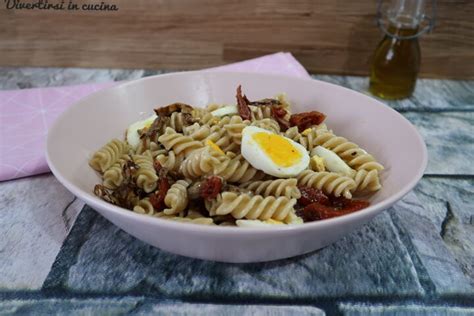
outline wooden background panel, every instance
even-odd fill
[[[0,2],[0,66],[45,66],[177,69],[195,69],[218,65],[279,51],[290,51],[310,71],[316,73],[354,74],[364,75],[368,73],[370,56],[382,36],[375,24],[375,0],[348,1],[335,0],[136,0],[111,0],[106,3],[117,5],[118,11],[97,11],[7,10],[5,1]],[[438,0],[438,22],[434,33],[422,37],[422,77],[474,78],[474,0],[456,1]],[[77,4],[96,3],[101,1],[89,1],[71,0]],[[51,4],[60,0],[50,0]]]

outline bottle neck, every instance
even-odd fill
[[[428,0],[378,0],[377,13],[377,23],[380,28],[386,35],[400,40],[403,39],[413,39],[429,31],[434,27],[436,11],[436,0],[432,0],[431,9],[431,16],[426,15],[425,1],[430,1]]]
[[[387,33],[386,35],[396,39],[400,39],[413,40],[418,38],[419,27],[417,26],[413,26],[397,24],[389,24],[387,28]]]

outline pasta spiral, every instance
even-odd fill
[[[122,155],[128,153],[129,149],[128,144],[124,142],[117,139],[114,139],[108,143],[99,150],[93,154],[92,158],[90,159],[89,164],[93,169],[102,173],[112,166]]]
[[[203,214],[195,209],[189,209],[186,215],[187,218],[193,219],[202,218],[207,218]]]
[[[287,224],[291,224],[298,225],[303,224],[303,222],[304,222],[302,218],[296,215],[296,213],[290,212],[288,218],[287,216],[286,222]]]
[[[123,182],[124,178],[123,171],[123,167],[127,161],[131,159],[129,155],[124,154],[120,157],[116,163],[104,172],[103,177],[103,183],[105,187],[111,189],[115,189],[120,186]]]
[[[188,125],[188,124],[186,121],[184,113],[178,112],[173,112],[170,117],[170,119],[169,126],[177,132],[182,132],[184,127]]]
[[[195,140],[201,141],[207,138],[210,134],[211,128],[207,125],[202,125],[202,126],[197,123],[196,123],[192,125],[184,128],[183,134],[190,137]]]
[[[298,127],[294,126],[285,131],[284,136],[285,136],[297,142],[298,142],[310,151],[318,145],[314,140],[316,133],[320,133],[327,130],[326,124],[322,123],[322,124],[314,126],[311,128],[306,130],[301,133],[298,131]]]
[[[348,199],[352,198],[351,190],[352,190],[357,186],[354,180],[348,177],[340,175],[336,173],[330,172],[315,172],[311,170],[303,170],[297,177],[299,185],[308,186],[322,190],[324,193],[333,195],[336,197],[343,196]]]
[[[219,119],[215,125],[216,125],[222,128],[223,127],[231,122],[231,117],[227,116],[224,116],[220,118]]]
[[[139,200],[137,204],[133,207],[133,211],[137,213],[149,215],[153,215],[155,213],[153,205],[150,203],[149,198],[146,198]]]
[[[293,178],[288,179],[281,179],[262,181],[254,181],[243,184],[239,187],[253,191],[255,194],[265,196],[273,196],[278,197],[283,196],[291,199],[292,198],[298,199],[302,196],[297,186],[297,179]]]
[[[219,118],[214,116],[209,112],[204,112],[203,111],[202,116],[199,117],[199,124],[204,125],[212,126],[218,124],[219,122]]]
[[[278,123],[278,122],[273,119],[268,118],[264,118],[264,119],[252,121],[251,125],[254,126],[268,130],[274,133],[279,133],[280,131],[280,127]]]
[[[245,121],[239,116],[236,115],[231,117],[229,123],[222,126],[224,127],[224,128],[232,139],[232,141],[238,144],[239,145],[241,144],[242,136],[242,131],[246,126],[250,124],[250,122],[246,120]]]
[[[252,121],[265,119],[266,118],[272,118],[271,108],[267,106],[250,106],[251,111],[251,115]]]
[[[227,156],[214,150],[207,145],[205,148],[197,150],[193,152],[184,160],[179,169],[181,174],[183,174],[185,178],[192,179],[198,178],[204,175],[212,174],[219,164],[220,164],[225,160],[229,159]]]
[[[376,191],[380,189],[382,187],[380,183],[378,172],[378,170],[374,169],[369,171],[362,169],[357,171],[354,180],[356,184],[355,188],[351,191],[353,192],[364,191]]]
[[[299,133],[298,128],[297,126],[294,126],[289,128],[284,132],[284,136],[291,139],[295,141],[298,141],[301,137],[302,135]]]
[[[226,130],[219,126],[212,126],[210,130],[210,132],[209,136],[204,139],[203,142],[209,140],[213,142],[218,146],[225,152],[229,151],[233,151],[239,148],[240,148],[240,146],[234,142],[233,142],[231,138],[228,134]]]
[[[176,155],[184,154],[186,156],[190,154],[193,151],[203,146],[201,142],[194,140],[190,137],[177,132],[171,128],[167,127],[164,134],[159,137],[158,140],[168,151],[174,151]]]
[[[167,192],[164,200],[165,204],[168,208],[164,209],[163,213],[167,215],[174,215],[184,211],[188,204],[187,186],[188,187],[190,182],[183,180],[179,180],[173,184]]]
[[[133,155],[132,159],[138,166],[136,173],[136,183],[138,187],[143,189],[147,193],[154,191],[157,185],[158,176],[157,175],[153,165],[153,160],[149,152],[145,152],[144,154],[140,155]]]
[[[215,167],[215,175],[223,177],[226,181],[231,182],[243,183],[247,182],[251,180],[258,180],[264,177],[264,173],[258,170],[253,167],[240,155],[236,155],[231,153],[227,153],[227,157],[230,158],[225,160],[219,165]]]
[[[168,170],[175,171],[175,172],[179,170],[180,166],[184,160],[184,154],[177,155],[173,152],[175,151],[170,151],[169,150],[168,155],[161,154],[156,157],[156,159],[160,164],[162,166],[168,169]]]
[[[211,215],[224,215],[231,214],[234,218],[239,219],[243,218],[264,220],[271,219],[287,222],[294,218],[290,214],[294,213],[294,206],[296,203],[296,199],[291,199],[284,197],[279,197],[277,198],[272,196],[264,197],[260,195],[239,194],[232,192],[222,192],[214,201],[206,202],[209,211]]]
[[[288,100],[286,93],[279,93],[275,98],[280,102],[282,107],[287,110],[289,110],[290,106],[290,104]]]
[[[161,154],[164,154],[168,152],[158,144],[156,142],[150,141],[147,137],[140,142],[136,150],[137,155],[138,154],[142,154],[147,151],[149,150],[151,153],[153,158]]]

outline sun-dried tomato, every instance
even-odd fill
[[[292,126],[297,126],[299,131],[301,132],[310,127],[313,125],[317,125],[322,123],[325,119],[326,115],[320,112],[316,111],[312,111],[310,112],[305,112],[291,115],[290,120],[291,127]]]
[[[356,211],[362,208],[368,207],[370,203],[368,201],[364,200],[359,200],[347,199],[343,197],[330,197],[330,203],[332,207],[336,210],[351,211]]]
[[[256,106],[276,106],[281,105],[281,102],[279,100],[275,99],[265,98],[265,99],[249,102],[249,105]]]
[[[314,202],[304,207],[302,214],[304,221],[315,221],[343,215],[346,214],[341,211],[335,211],[332,207],[324,205],[320,203],[316,202]]]
[[[149,199],[150,203],[151,203],[156,211],[160,211],[164,209],[165,207],[164,200],[167,193],[170,187],[168,179],[165,175],[164,177],[160,177],[158,181],[158,187],[156,191],[151,195]],[[166,168],[162,168],[160,171],[165,169]]]
[[[349,205],[352,200],[350,199],[348,199],[342,196],[338,197],[330,196],[330,205],[334,208],[338,210],[343,209]]]
[[[272,116],[278,123],[282,131],[286,131],[290,126],[290,122],[288,122],[285,118],[286,114],[287,116],[287,112],[284,108],[277,106],[272,106],[271,109]]]
[[[241,85],[240,84],[237,88],[237,94],[236,94],[238,110],[239,114],[243,120],[250,120],[251,118],[251,111],[249,105],[249,101],[245,95],[243,97],[241,89]]]
[[[287,112],[283,107],[275,106],[274,106],[270,109],[272,109],[272,114],[276,117],[282,118],[286,116]]]
[[[170,118],[171,117],[159,116],[153,121],[153,122],[150,127],[146,130],[146,132],[141,134],[140,137],[142,139],[155,139],[157,134],[158,135],[162,134],[167,126],[169,126]]]
[[[328,197],[320,190],[312,187],[304,186],[297,186],[301,193],[301,196],[297,203],[303,206],[306,206],[312,203],[316,202],[320,203],[324,205],[329,205],[330,202]]]
[[[208,200],[213,199],[220,193],[223,185],[223,181],[221,177],[215,176],[210,176],[201,183],[200,190],[200,196],[203,198]]]
[[[251,104],[251,100],[250,102],[246,95],[243,95],[243,99],[247,105],[250,105]]]
[[[326,219],[340,216],[348,214],[360,210],[369,206],[369,202],[364,200],[348,200],[344,202],[344,208],[335,207],[335,205],[324,205],[318,202],[315,202],[305,206],[301,213],[300,213],[305,221],[314,221]]]
[[[184,103],[177,102],[166,106],[154,109],[155,113],[159,116],[169,116],[174,112],[191,113],[193,109],[193,107],[189,105]]]

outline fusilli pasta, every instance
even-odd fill
[[[255,120],[249,125],[255,126],[271,131],[275,133],[279,133],[280,132],[280,128],[279,123],[274,120],[269,118],[265,118],[260,120]]]
[[[352,195],[351,191],[357,186],[354,180],[348,177],[340,175],[336,173],[328,172],[315,172],[311,170],[305,170],[297,176],[299,185],[308,186],[316,188],[324,191],[324,193],[333,195],[336,197],[343,196],[348,199],[352,199]]]
[[[278,198],[271,196],[264,197],[259,195],[252,196],[247,194],[239,194],[232,192],[223,192],[213,201],[207,203],[208,209],[211,215],[225,215],[230,214],[237,219],[245,218],[250,219],[258,219],[265,220],[270,218],[288,223],[289,221],[293,220],[293,216],[289,214],[295,213],[294,206],[296,203],[296,199],[289,199],[285,197],[278,197]]]
[[[169,127],[170,127],[176,131],[177,132],[182,132],[184,127],[185,127],[190,124],[188,124],[185,117],[185,114],[180,112],[175,112],[171,114],[170,119]]]
[[[115,164],[105,171],[103,175],[103,182],[105,187],[111,189],[115,189],[121,185],[124,179],[123,172],[123,167],[125,163],[131,159],[129,155],[124,154],[118,160]]]
[[[253,181],[240,185],[240,187],[253,191],[255,194],[265,196],[273,196],[277,197],[284,196],[291,199],[291,198],[298,199],[302,196],[297,186],[297,179],[292,179],[281,179],[262,181]]]
[[[241,144],[242,136],[242,130],[247,126],[251,123],[250,122],[242,119],[240,116],[234,115],[236,116],[232,116],[228,124],[223,125],[224,128],[232,139],[232,141],[239,145]]]
[[[149,198],[145,198],[143,199],[138,201],[138,203],[133,207],[133,211],[137,213],[149,215],[153,215],[155,213],[153,205],[150,203]]]
[[[354,177],[354,182],[355,180],[356,185],[354,189],[352,189],[352,192],[363,191],[376,191],[382,188],[381,187],[378,172],[379,171],[375,169],[368,171],[364,169],[359,169]]]
[[[224,152],[228,151],[232,151],[235,147],[238,147],[238,145],[232,142],[232,140],[225,129],[219,126],[212,126],[210,130],[210,134],[203,140],[203,144],[204,143],[209,140],[211,141],[221,148]]]
[[[172,171],[178,171],[181,165],[185,158],[183,153],[176,155],[174,151],[169,151],[168,154],[169,155],[161,154],[156,157],[156,161],[158,161],[162,167],[164,167]]]
[[[168,151],[172,150],[177,155],[183,154],[186,156],[190,154],[193,151],[204,146],[202,143],[180,133],[177,133],[173,128],[167,127],[164,134],[159,137],[158,140]]]
[[[144,138],[139,144],[136,150],[137,155],[138,154],[142,154],[147,151],[151,151],[152,157],[156,157],[161,154],[166,154],[167,150],[163,148],[158,144],[155,142],[148,140],[150,139]]]
[[[132,155],[132,159],[138,167],[136,174],[136,183],[138,187],[143,189],[147,193],[153,192],[157,185],[158,176],[157,175],[153,165],[153,160],[149,152],[145,152],[144,154],[140,155]]]
[[[187,187],[189,186],[189,182],[184,180],[179,180],[173,184],[169,190],[168,190],[164,200],[165,204],[168,208],[164,209],[163,213],[167,215],[174,215],[184,211],[188,204]]]
[[[204,140],[209,136],[211,132],[211,128],[207,125],[199,125],[199,123],[196,123],[192,125],[184,128],[183,134],[187,136],[190,136],[192,139],[200,141]]]
[[[226,156],[230,159],[223,160],[221,165],[217,166],[215,169],[215,174],[222,177],[229,182],[245,183],[251,180],[259,180],[264,177],[264,174],[260,171],[251,166],[241,155],[236,155],[232,153],[228,152]]]
[[[129,150],[129,146],[124,142],[117,139],[114,139],[108,143],[95,153],[89,161],[89,165],[95,170],[103,173],[115,163],[123,154],[127,154]]]
[[[267,106],[250,106],[251,112],[252,121],[265,119],[266,118],[272,118],[271,108]]]
[[[184,176],[186,178],[191,179],[195,179],[205,175],[213,174],[214,171],[224,160],[228,160],[229,158],[223,154],[207,146],[205,148],[197,150],[191,153],[183,162],[180,167],[180,171]]]

